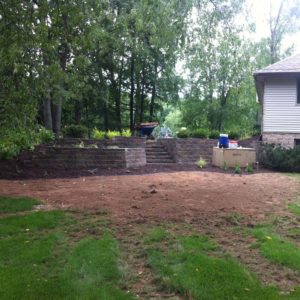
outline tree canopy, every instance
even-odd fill
[[[255,43],[244,36],[250,29],[236,22],[237,17],[243,15],[245,4],[244,0],[63,0],[46,0],[24,1],[16,0],[0,4],[0,115],[0,134],[34,129],[37,123],[58,134],[65,125],[82,124],[91,129],[95,127],[104,130],[114,129],[119,130],[130,128],[132,132],[137,124],[147,121],[165,121],[175,129],[184,126],[194,129],[202,127],[214,130],[240,130],[251,133],[254,126],[259,126],[259,112],[252,75],[254,69],[276,61],[286,55],[281,49],[282,40],[287,33],[295,29],[288,20],[295,24],[299,22],[299,11],[296,6],[288,10],[282,5],[276,15],[270,17],[270,36]]]

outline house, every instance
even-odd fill
[[[255,83],[259,101],[262,105],[263,116],[262,119],[262,140],[267,143],[273,143],[280,144],[284,147],[288,148],[292,148],[296,146],[300,146],[300,54],[297,54],[269,66],[254,73]]]

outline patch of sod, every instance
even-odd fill
[[[33,206],[40,204],[41,203],[37,200],[32,198],[24,197],[9,197],[1,196],[0,199],[0,213],[12,213],[32,210]]]
[[[286,173],[286,175],[294,178],[300,180],[300,173]]]
[[[288,209],[293,213],[300,216],[300,203],[293,203],[288,205]]]
[[[268,227],[258,227],[251,230],[251,231],[254,236],[257,240],[257,244],[256,245],[264,256],[271,261],[275,263],[283,265],[295,270],[300,271],[300,248],[296,245],[289,241],[284,240],[277,235],[273,233]]]
[[[61,224],[59,223],[66,219],[65,213],[61,211],[50,211],[46,212],[34,212],[24,216],[12,216],[4,217],[0,218],[0,236],[12,235],[21,234],[27,234],[33,231],[37,234],[41,230],[51,229],[56,227]]]
[[[148,256],[150,264],[158,276],[165,288],[178,292],[189,298],[202,300],[245,299],[259,299],[263,300],[290,299],[299,299],[300,295],[300,290],[297,290],[292,294],[285,296],[279,294],[275,287],[263,287],[256,277],[252,274],[243,266],[227,255],[221,256],[216,246],[205,237],[194,236],[190,237],[180,237],[175,239],[169,246],[167,250],[160,249],[158,245],[154,244],[148,250]]]
[[[168,235],[166,231],[163,227],[156,227],[150,230],[149,231],[144,241],[146,245],[147,244],[150,244],[154,242],[159,242],[165,239]]]
[[[107,233],[96,239],[84,237],[78,242],[73,241],[67,236],[68,229],[77,224],[77,220],[70,220],[70,216],[61,211],[52,211],[48,212],[35,212],[22,216],[12,216],[0,218],[0,231],[1,235],[0,244],[0,299],[87,299],[126,300],[135,299],[129,294],[118,288],[122,278],[122,274],[119,268],[119,253],[116,240],[111,235]]]

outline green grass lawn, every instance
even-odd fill
[[[40,202],[37,200],[32,198],[24,197],[14,197],[16,198],[8,197],[1,197],[0,200],[0,213],[12,213],[31,210],[34,206],[39,204]]]
[[[271,261],[275,263],[283,265],[300,272],[300,248],[294,243],[282,238],[276,234],[268,227],[255,227],[251,232],[256,237],[257,241],[254,247],[258,247],[262,254],[264,256]]]
[[[150,229],[146,227],[135,227],[136,232],[142,231],[145,240],[141,243],[137,236],[128,233],[132,245],[141,245],[130,249],[135,253],[121,253],[121,248],[125,252],[124,241],[115,239],[117,228],[111,227],[107,215],[62,211],[29,211],[39,202],[33,199],[0,197],[0,299],[81,299],[124,300],[137,299],[133,286],[139,280],[141,263],[150,267],[148,276],[152,276],[151,287],[145,286],[145,291],[155,285],[157,293],[181,293],[183,299],[217,300],[232,299],[245,300],[259,299],[263,300],[300,299],[300,290],[298,289],[287,295],[280,294],[276,287],[263,286],[255,275],[250,272],[246,267],[227,254],[212,241],[205,236],[194,235],[186,236],[177,232],[192,232],[192,228],[184,225],[167,224]],[[282,239],[273,232],[272,226],[252,228],[249,233],[256,237],[261,254],[276,264],[281,264],[300,271],[300,252],[298,247],[290,241]],[[125,257],[138,256],[139,264],[128,266]],[[166,294],[162,296],[154,299],[166,299]],[[145,294],[138,299],[149,299]],[[234,225],[236,220],[242,221],[234,215]]]
[[[280,294],[275,287],[263,287],[256,277],[252,274],[243,266],[228,255],[220,253],[219,249],[205,237],[201,236],[192,236],[188,237],[177,237],[167,240],[163,245],[163,238],[152,242],[148,250],[148,256],[150,264],[160,279],[164,287],[179,292],[184,295],[189,299],[221,300],[226,299],[259,299],[263,300],[284,299],[300,299],[300,290],[297,290],[291,294],[286,296]],[[148,245],[151,238],[147,237],[146,240]],[[154,235],[152,230],[150,236]],[[164,236],[160,232],[160,237]]]
[[[119,262],[119,252],[117,242],[105,228],[103,234],[97,237],[85,236],[75,239],[69,236],[68,232],[75,233],[81,229],[71,215],[62,211],[50,211],[46,212],[30,212],[24,215],[8,216],[1,216],[0,222],[0,299],[131,299],[135,299],[128,293],[119,288],[122,278]],[[9,199],[0,197],[0,212],[16,212],[28,210],[31,206],[37,203],[31,199],[27,199],[28,203],[24,203],[24,198]],[[9,207],[10,202],[13,208]]]

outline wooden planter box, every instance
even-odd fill
[[[223,167],[225,162],[226,162],[227,167],[235,167],[237,164],[241,167],[246,167],[248,163],[249,165],[255,163],[256,161],[256,150],[252,148],[237,148],[229,149],[214,147],[213,150],[213,155],[212,164],[215,166],[219,167]]]

